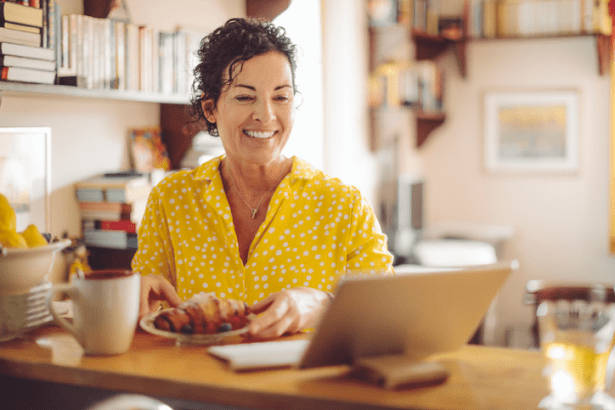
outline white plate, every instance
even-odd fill
[[[248,329],[247,326],[243,328],[226,332],[222,332],[213,334],[186,334],[158,329],[154,326],[154,321],[157,317],[159,315],[172,309],[164,309],[164,310],[153,312],[143,317],[140,322],[140,325],[142,329],[152,334],[164,337],[175,339],[177,345],[209,345],[221,342],[225,339],[231,337],[247,333]]]

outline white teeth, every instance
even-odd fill
[[[249,136],[255,138],[264,139],[269,138],[274,135],[275,132],[263,132],[247,131],[243,131]]]

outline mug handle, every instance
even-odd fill
[[[64,318],[59,315],[55,310],[53,306],[53,298],[55,294],[62,293],[67,295],[71,298],[74,298],[76,295],[76,287],[72,284],[60,284],[53,286],[47,297],[46,303],[49,310],[51,314],[57,323],[76,337],[77,337],[75,330],[73,325]]]

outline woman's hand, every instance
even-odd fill
[[[275,338],[287,333],[293,333],[314,326],[330,302],[330,298],[327,293],[316,289],[305,287],[298,287],[274,293],[263,300],[255,303],[251,307],[252,312],[256,314],[262,313],[249,324],[249,335],[258,338]]]
[[[153,311],[157,311],[160,307],[162,302],[167,301],[173,308],[183,302],[176,292],[172,284],[162,276],[154,274],[149,274],[149,275],[141,277],[140,298],[139,321],[140,321],[142,317]]]

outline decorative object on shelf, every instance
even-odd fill
[[[246,13],[248,17],[255,18],[259,18],[271,21],[288,8],[292,0],[246,0]]]
[[[44,127],[25,127],[23,128],[0,128],[0,192],[6,196],[16,213],[18,231],[25,229],[29,224],[33,224],[46,232],[51,232],[50,204],[51,178],[50,150],[51,142],[51,129]]]
[[[367,0],[367,9],[370,27],[379,27],[392,25],[398,23],[398,5],[396,0]]]
[[[486,170],[493,172],[566,172],[577,171],[579,164],[579,94],[577,90],[560,89],[553,90],[486,92],[484,96],[484,156]]]
[[[105,18],[126,23],[130,23],[130,15],[125,0],[83,0],[84,15],[99,18]]]
[[[130,136],[130,141],[131,153],[134,169],[140,172],[144,172],[148,173],[155,169],[169,170],[171,166],[166,146],[162,141],[160,127],[149,127],[147,128],[132,129]]]
[[[121,21],[125,23],[130,23],[131,20],[125,0],[111,0],[109,6],[109,10],[107,18],[117,21]]]

